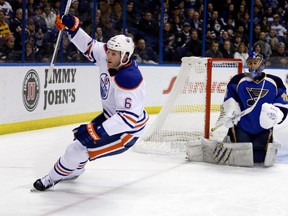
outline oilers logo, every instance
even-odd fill
[[[101,97],[103,100],[107,99],[110,87],[110,81],[108,75],[104,73],[103,72],[100,76],[100,89]]]

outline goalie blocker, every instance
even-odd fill
[[[187,149],[187,156],[190,161],[203,162],[218,164],[223,165],[237,166],[246,167],[250,167],[254,166],[253,157],[252,143],[249,142],[245,143],[232,143],[215,141],[211,141],[206,139],[202,139],[201,141],[188,144]],[[274,142],[268,144],[266,156],[264,162],[264,166],[269,167],[274,164],[278,149],[280,148],[280,144]]]

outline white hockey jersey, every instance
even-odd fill
[[[102,125],[109,136],[125,132],[130,133],[137,137],[141,135],[144,131],[145,126],[148,120],[148,115],[144,109],[145,83],[141,74],[135,61],[131,61],[123,67],[114,75],[109,73],[107,66],[106,44],[92,39],[89,35],[80,28],[73,38],[71,40],[80,51],[91,61],[98,65],[100,70],[100,90],[104,115],[107,119]]]

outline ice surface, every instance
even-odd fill
[[[21,133],[0,136],[0,215],[7,216],[38,216],[42,215],[67,216],[91,215],[98,216],[218,216],[288,216],[288,153],[287,149],[288,143],[285,134],[288,125],[286,120],[284,125],[275,131],[275,137],[282,145],[276,164],[269,168],[258,167],[248,168],[232,167],[201,163],[186,162],[185,158],[144,154],[129,151],[121,155],[97,160],[87,164],[85,173],[76,181],[68,183],[60,183],[47,192],[30,192],[33,183],[36,179],[45,175],[51,168],[73,138],[71,131],[77,125],[73,125]]]

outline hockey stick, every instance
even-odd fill
[[[248,114],[253,111],[253,110],[256,106],[261,97],[263,89],[265,84],[265,80],[264,80],[259,94],[256,101],[255,102],[252,106],[237,114],[232,118],[232,122],[235,119],[240,118]],[[213,128],[210,130],[213,132],[219,128],[220,127],[224,125],[224,122],[222,121]]]
[[[48,71],[47,76],[47,78],[46,82],[48,83],[50,80],[52,76],[52,74],[55,63],[56,56],[59,48],[60,42],[60,40],[62,37],[63,30],[60,30],[58,35],[54,50],[50,65]],[[67,15],[69,11],[72,1],[73,0],[67,0],[67,3],[65,8],[64,15]]]

